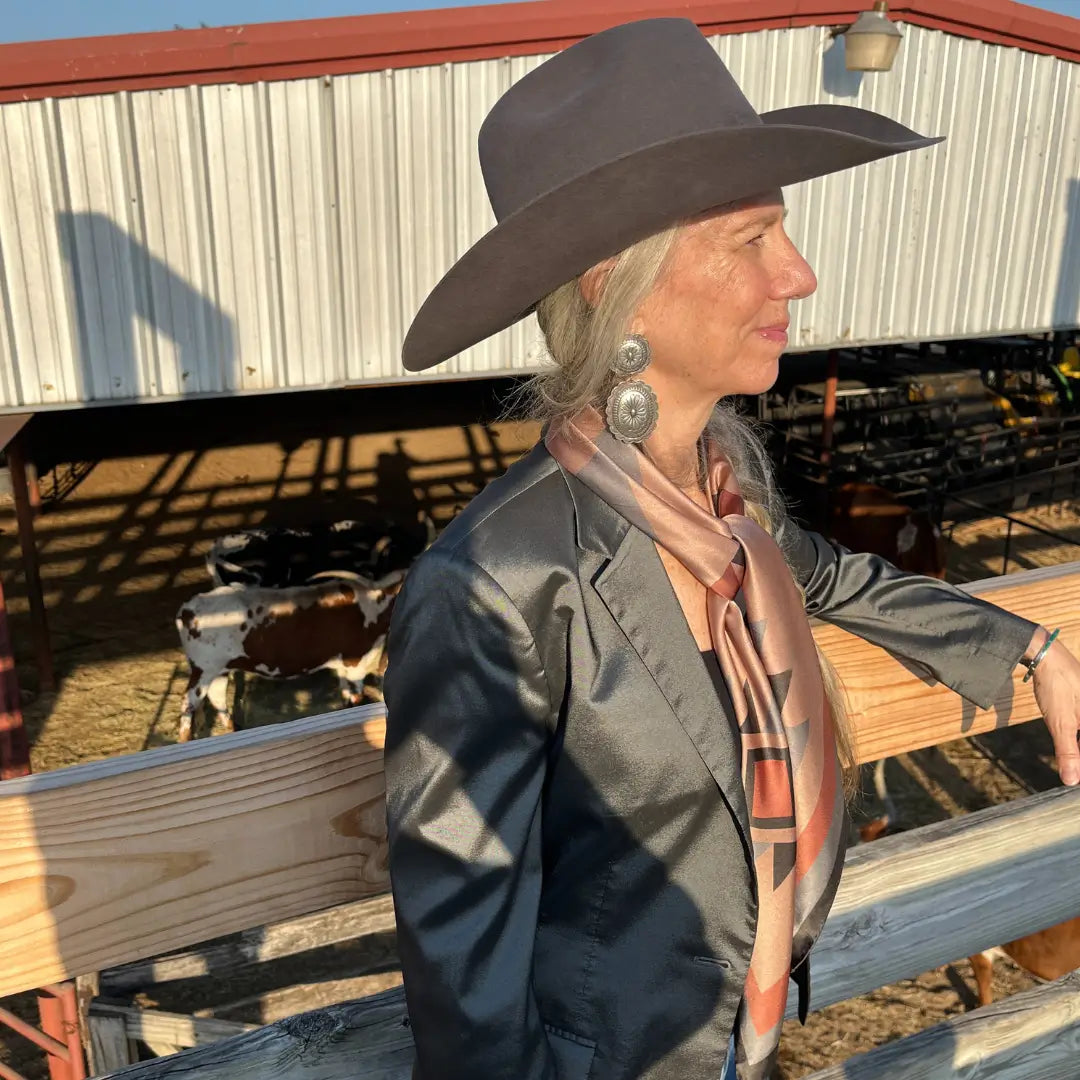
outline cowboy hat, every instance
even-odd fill
[[[415,372],[435,365],[528,315],[545,295],[589,268],[649,234],[710,208],[941,141],[923,136],[880,114],[844,105],[804,105],[757,114],[713,48],[690,19],[658,18],[627,23],[592,35],[546,61],[512,86],[496,103],[482,125],[478,142],[481,168],[497,224],[459,259],[425,300],[402,346],[404,368]]]

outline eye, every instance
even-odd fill
[[[758,246],[765,240],[766,234],[763,232],[758,234],[754,237],[748,241],[748,244]]]

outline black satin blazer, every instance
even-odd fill
[[[412,569],[396,605],[388,641],[386,773],[391,876],[407,1002],[416,1043],[416,1080],[713,1080],[720,1075],[750,958],[757,914],[731,699],[719,699],[652,541],[557,464],[541,444],[475,498]],[[798,529],[788,541],[809,611],[916,662],[973,702],[987,706],[1031,640],[1034,625],[936,580],[903,574],[877,556],[854,554]]]

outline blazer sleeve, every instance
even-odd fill
[[[556,1064],[532,990],[531,971],[541,886],[540,811],[552,711],[546,679],[530,629],[500,585],[474,562],[433,548],[414,565],[396,604],[388,638],[388,667],[383,686],[388,713],[385,762],[390,871],[406,997],[416,1051],[415,1080],[475,1080],[479,1077],[512,1077],[516,1080],[557,1080]]]
[[[805,531],[792,524],[793,537],[783,537],[799,585],[804,590],[807,613],[838,626],[927,669],[933,677],[982,708],[988,708],[1011,675],[1029,643],[1037,625],[935,578],[902,572],[880,556],[852,552],[814,532]]]

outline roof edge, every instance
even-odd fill
[[[662,0],[534,0],[530,2],[259,24],[197,30],[181,30],[0,45],[0,103],[188,85],[266,81],[360,72],[557,51],[594,32],[631,19],[673,15],[691,18],[708,34],[816,25],[848,25],[870,5],[870,0],[691,0],[677,4]],[[894,20],[1080,62],[1080,20],[1008,0],[894,0],[889,11]]]

